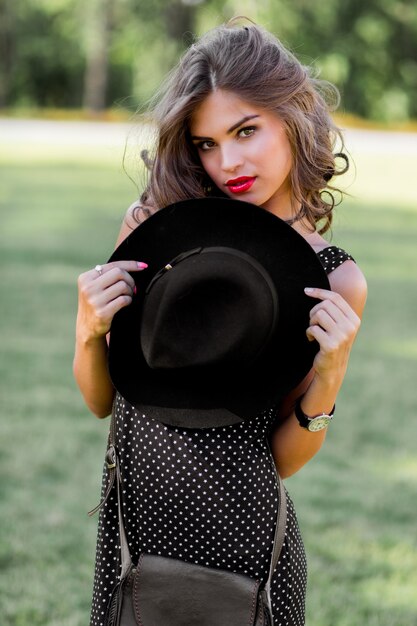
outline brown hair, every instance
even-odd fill
[[[147,187],[141,198],[142,207],[159,208],[176,201],[210,195],[225,195],[208,178],[200,162],[197,151],[190,140],[189,127],[191,116],[199,104],[216,89],[232,92],[255,106],[275,112],[285,125],[293,156],[291,181],[294,197],[303,207],[297,217],[305,217],[315,230],[321,221],[319,233],[323,233],[330,228],[335,201],[333,192],[340,190],[327,184],[332,177],[345,171],[348,166],[347,157],[340,153],[334,154],[336,140],[343,146],[341,134],[329,114],[339,101],[339,95],[335,87],[314,77],[310,68],[304,66],[272,35],[257,25],[241,27],[231,23],[214,29],[190,46],[157,96],[153,114],[157,129],[155,152],[149,161],[150,175]],[[346,167],[343,171],[336,171],[335,158],[342,156]],[[333,100],[333,107],[325,101]]]

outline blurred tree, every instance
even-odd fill
[[[195,34],[199,5],[203,4],[205,0],[131,0],[136,17],[135,27],[137,36],[141,39],[141,44],[136,44],[136,53],[140,45],[144,53],[136,55],[133,61],[133,87],[132,91],[139,105],[146,103],[158,87],[162,78],[172,67],[176,62],[178,57],[191,42]],[[159,19],[155,19],[156,13]]]
[[[417,115],[417,1],[410,0],[351,0],[344,2],[335,0],[186,0],[38,0],[0,0],[0,107],[33,104],[40,106],[85,106],[93,110],[99,110],[116,102],[130,108],[145,104],[196,32],[200,33],[238,14],[246,14],[278,35],[304,63],[315,65],[322,76],[337,84],[342,94],[343,107],[349,111],[370,118],[386,120],[404,120]]]
[[[113,24],[113,19],[115,0],[91,0],[85,4],[86,24],[86,43],[85,47],[86,63],[84,78],[84,85],[83,104],[85,108],[93,112],[98,112],[104,110],[107,104],[106,100],[109,68],[109,53]]]
[[[15,55],[14,45],[15,41],[14,32],[15,34],[15,13],[14,9],[15,5],[13,0],[0,0],[0,108],[5,107],[9,99],[10,85],[10,79],[12,74]]]
[[[6,76],[3,90],[5,106],[20,105],[53,106],[76,106],[79,93],[78,83],[82,70],[83,58],[79,43],[79,35],[77,17],[73,0],[20,0],[16,3],[11,0],[0,0],[2,4],[2,22],[0,49],[7,51],[0,63],[3,80]]]
[[[271,22],[269,27],[293,49],[299,58],[309,63],[313,60],[323,77],[335,82],[341,91],[344,109],[362,116],[385,120],[402,120],[417,116],[417,4],[414,0],[367,0],[366,5],[360,0],[345,2],[328,0],[324,3],[318,1],[294,0],[290,3],[283,0],[277,0],[271,10]]]

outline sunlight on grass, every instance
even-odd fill
[[[397,456],[391,455],[388,463],[380,458],[379,463],[377,459],[373,462],[371,470],[374,474],[392,483],[399,483],[403,481],[415,484],[417,484],[417,456],[405,455]]]
[[[417,610],[417,551],[411,546],[400,542],[390,547],[372,544],[361,545],[361,560],[366,561],[366,567],[368,571],[368,575],[361,585],[361,591],[364,601],[372,605],[379,604],[380,610],[396,608],[404,608],[411,610]]]
[[[123,144],[115,146],[107,146],[103,147],[89,146],[85,147],[81,150],[79,146],[39,145],[29,144],[25,146],[6,145],[2,144],[2,154],[0,157],[0,163],[15,165],[21,164],[23,162],[29,163],[44,164],[62,162],[87,165],[93,162],[105,165],[113,165],[118,162],[122,162],[124,150]]]
[[[398,208],[406,208],[417,212],[417,191],[416,187],[417,155],[409,156],[396,155],[392,157],[385,154],[367,154],[354,154],[351,171],[343,177],[343,187],[359,204],[368,203],[376,208],[389,207],[394,210]]]
[[[417,361],[417,338],[410,337],[410,339],[406,341],[381,340],[380,350],[390,355],[398,356]]]
[[[417,610],[417,552],[413,546],[400,540],[387,542],[363,537],[347,519],[344,529],[339,529],[326,533],[327,543],[317,542],[311,548],[316,553],[316,558],[310,570],[310,586],[323,585],[328,591],[327,595],[320,600],[313,594],[307,607],[307,625],[312,626],[356,626],[360,625],[413,626]],[[346,584],[350,590],[346,594]]]
[[[417,608],[417,596],[414,591],[417,587],[417,553],[411,544],[400,540],[382,543],[363,536],[349,523],[346,531],[341,529],[328,534],[328,543],[319,549],[321,556],[326,557],[331,564],[343,563],[347,574],[359,581],[366,587],[377,580],[379,589],[383,592],[380,599],[388,594],[392,607],[392,591],[399,592],[402,587],[398,604],[402,604],[402,598],[407,597],[408,601],[406,605],[409,608]]]

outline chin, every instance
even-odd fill
[[[241,194],[227,194],[227,198],[228,197],[234,200],[243,201],[257,205],[257,206],[261,206],[261,203],[255,198],[257,197],[253,195],[255,194],[248,193],[245,193]]]

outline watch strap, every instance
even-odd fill
[[[319,419],[328,418],[328,424],[333,417],[335,410],[335,404],[330,412],[331,413],[323,413],[313,416],[308,416],[302,411],[301,405],[302,397],[297,399],[294,409],[295,414],[298,420],[300,425],[304,428],[308,429],[312,422]]]

